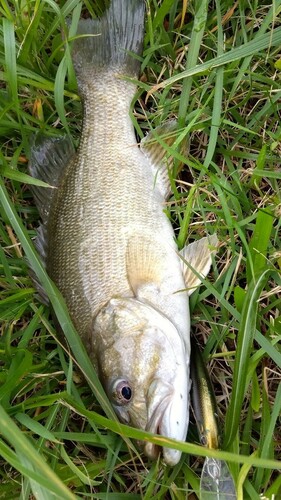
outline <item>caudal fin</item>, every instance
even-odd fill
[[[141,54],[143,41],[144,21],[145,4],[144,0],[111,0],[110,6],[102,18],[98,20],[86,19],[79,20],[77,35],[83,35],[74,41],[72,52],[73,61],[78,79],[86,80],[91,78],[96,72],[109,67],[114,71],[118,70],[129,76],[136,76],[139,71],[139,60],[131,54]]]

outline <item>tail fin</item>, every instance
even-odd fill
[[[84,19],[79,21],[77,35],[90,35],[76,39],[73,45],[72,53],[73,61],[78,79],[84,80],[90,77],[96,72],[109,67],[120,70],[129,76],[137,76],[139,69],[139,61],[129,53],[141,54],[143,41],[145,0],[112,0],[109,8],[100,20]]]

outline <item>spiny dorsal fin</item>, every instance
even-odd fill
[[[190,296],[200,284],[202,279],[206,278],[211,266],[211,256],[216,250],[218,242],[216,234],[202,238],[186,246],[179,252],[182,259],[182,267],[185,284]],[[193,268],[200,276],[200,277],[193,272]]]
[[[31,146],[31,154],[28,167],[31,175],[49,184],[52,188],[45,188],[34,186],[31,187],[37,208],[44,223],[47,222],[51,204],[54,193],[54,188],[58,186],[59,180],[62,172],[75,152],[70,138],[66,136],[56,137],[48,137],[38,134],[33,139]]]
[[[178,126],[176,120],[171,120],[167,122],[148,133],[146,137],[141,142],[141,149],[150,162],[155,178],[157,187],[165,199],[167,199],[171,193],[171,188],[169,176],[169,170],[171,169],[174,159],[165,146],[170,147],[172,146],[178,137]]]

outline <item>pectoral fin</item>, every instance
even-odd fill
[[[163,262],[164,255],[164,251],[159,244],[155,249],[155,242],[150,235],[140,234],[142,235],[134,235],[128,243],[126,254],[126,267],[128,280],[135,295],[138,296],[138,292],[143,285],[152,283],[156,286],[162,282],[163,268],[161,262]]]
[[[186,246],[179,252],[182,259],[182,266],[185,284],[188,290],[188,294],[191,295],[200,284],[202,279],[206,278],[211,266],[211,256],[216,250],[218,242],[216,234],[214,234],[208,237],[205,237]]]

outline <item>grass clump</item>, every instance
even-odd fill
[[[30,135],[39,130],[49,134],[69,132],[77,145],[81,128],[81,109],[68,47],[64,50],[61,34],[67,31],[66,18],[71,20],[70,33],[73,37],[79,16],[100,14],[105,2],[83,2],[76,0],[62,2],[27,0],[18,2],[2,0],[0,8],[2,19],[0,38],[1,179],[0,262],[1,299],[0,376],[0,497],[5,498],[124,498],[150,498],[181,499],[198,492],[204,455],[217,456],[228,461],[235,481],[239,498],[277,498],[280,493],[280,373],[281,368],[280,273],[280,136],[280,63],[281,28],[279,18],[281,3],[210,1],[148,1],[146,32],[140,82],[132,109],[132,118],[139,137],[171,117],[179,117],[179,143],[187,138],[189,145],[188,155],[174,147],[175,166],[171,181],[173,194],[165,209],[174,226],[179,245],[207,234],[217,233],[220,243],[210,276],[191,298],[193,333],[199,341],[215,387],[223,436],[222,451],[209,451],[199,446],[195,428],[191,421],[188,443],[176,445],[186,453],[174,469],[150,462],[138,453],[131,438],[162,440],[118,423],[72,326],[62,298],[47,276],[31,244],[39,219],[30,190],[31,179],[26,175]],[[25,256],[29,258],[49,295],[67,339],[76,355],[76,362],[57,337],[49,309],[39,303],[29,276]]]

